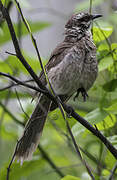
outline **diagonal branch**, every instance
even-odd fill
[[[10,79],[16,83],[18,84],[16,85],[21,85],[27,87],[36,91],[39,92],[46,94],[48,94],[48,92],[47,91],[36,87],[25,83],[27,82],[25,81],[23,82],[8,74],[1,72],[0,71],[0,76],[4,76]],[[9,86],[5,88],[5,89],[8,88],[12,87],[14,85],[9,85]],[[4,90],[4,87],[2,90],[0,90],[1,91]]]
[[[40,151],[43,157],[50,165],[58,174],[60,177],[64,177],[64,175],[59,169],[48,155],[44,149],[43,149],[41,145],[39,145],[38,148]],[[16,118],[4,105],[0,102],[0,105],[4,110],[12,119],[12,120],[18,124],[23,127],[25,126],[25,124]],[[15,155],[15,153],[14,153],[11,160],[9,165],[7,169],[7,180],[9,179],[10,168],[13,162]]]

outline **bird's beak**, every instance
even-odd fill
[[[97,18],[102,17],[102,15],[98,14],[96,15],[92,15],[92,20],[96,19]]]

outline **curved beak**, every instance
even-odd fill
[[[97,18],[102,17],[102,15],[98,14],[96,15],[92,15],[92,20],[96,19]]]

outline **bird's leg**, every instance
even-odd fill
[[[89,96],[88,95],[85,89],[82,87],[83,88],[79,88],[77,91],[77,93],[74,97],[73,99],[75,102],[75,100],[79,95],[79,93],[81,93],[84,100],[85,101],[87,100],[85,99]]]

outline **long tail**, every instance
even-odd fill
[[[16,146],[15,155],[16,159],[17,159],[23,163],[23,161],[31,158],[33,153],[37,147],[39,142],[40,137],[42,133],[43,128],[45,123],[49,108],[50,108],[51,100],[46,97],[47,96],[41,95],[39,99],[39,100],[38,104],[37,104],[35,109],[31,116],[31,117],[28,121],[25,127],[23,135],[18,142]]]

